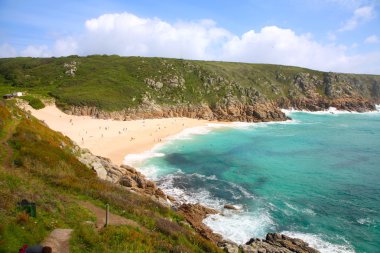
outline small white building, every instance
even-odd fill
[[[14,92],[13,95],[15,97],[19,97],[23,96],[23,93],[21,92]]]

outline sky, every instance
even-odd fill
[[[94,0],[67,0],[63,1],[45,0],[0,0],[0,58],[24,56],[37,57],[65,56],[70,55],[115,54],[123,56],[152,56],[190,59],[279,64],[305,67],[325,71],[380,74],[380,0],[191,0],[110,0],[106,1]]]

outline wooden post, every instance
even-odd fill
[[[106,204],[106,221],[104,226],[106,227],[108,225],[109,221],[109,204]]]

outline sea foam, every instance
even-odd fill
[[[306,242],[312,247],[318,250],[322,253],[355,253],[355,251],[351,245],[343,238],[337,238],[335,239],[339,239],[345,243],[343,244],[334,244],[327,241],[323,239],[321,235],[312,234],[297,232],[283,231],[282,234],[284,234],[290,237],[294,238],[298,238]]]
[[[375,105],[376,110],[375,111],[361,112],[352,111],[342,110],[338,110],[338,109],[334,107],[330,107],[326,110],[316,111],[300,110],[292,109],[281,109],[281,111],[285,113],[287,116],[291,116],[294,113],[305,113],[321,115],[330,115],[349,114],[368,114],[379,113],[380,111],[380,105]]]
[[[209,227],[215,232],[222,235],[224,239],[228,239],[237,243],[242,244],[246,243],[250,238],[254,237],[258,237],[262,238],[266,236],[267,231],[274,229],[274,223],[269,213],[264,210],[259,211],[261,212],[255,213],[246,212],[240,213],[242,212],[237,213],[236,211],[225,212],[221,215],[222,214],[211,215],[204,219],[203,223]]]

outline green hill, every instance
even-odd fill
[[[142,107],[147,111],[152,111],[152,107],[157,106],[174,108],[180,106],[194,107],[199,106],[207,106],[213,113],[212,117],[219,119],[229,119],[226,115],[237,116],[228,112],[228,107],[239,105],[242,109],[241,114],[248,115],[252,114],[246,107],[270,102],[274,102],[274,107],[297,107],[301,109],[322,109],[327,106],[336,106],[340,109],[359,110],[357,111],[373,109],[373,103],[380,102],[380,75],[362,75],[329,73],[296,67],[275,65],[201,61],[194,61],[178,59],[108,56],[94,55],[86,57],[73,56],[57,58],[22,58],[0,59],[0,90],[4,93],[19,90],[47,97],[54,97],[61,108],[70,110],[73,106],[80,107],[92,107],[105,112],[127,110],[137,110]],[[342,105],[342,99],[353,99],[349,107],[346,100]],[[357,106],[358,101],[367,103]],[[306,104],[316,104],[309,108]],[[208,118],[204,114],[197,117]],[[268,112],[274,112],[272,107]],[[258,118],[253,116],[252,121]]]
[[[203,252],[220,252],[217,247],[197,234],[194,230],[185,225],[182,216],[168,208],[164,207],[145,196],[132,193],[124,188],[97,178],[96,173],[78,161],[74,146],[71,140],[59,133],[53,131],[37,120],[16,107],[12,101],[0,102],[0,252],[16,252],[24,244],[34,245],[39,243],[55,228],[73,228],[74,230],[70,243],[70,252]],[[122,226],[109,226],[98,232],[85,221],[92,221],[96,218],[90,211],[80,205],[80,201],[87,201],[102,207],[108,202],[112,212],[134,221],[140,225],[142,229],[126,225]],[[17,209],[17,203],[23,199],[27,199],[36,203],[37,207],[37,217],[30,217]]]

